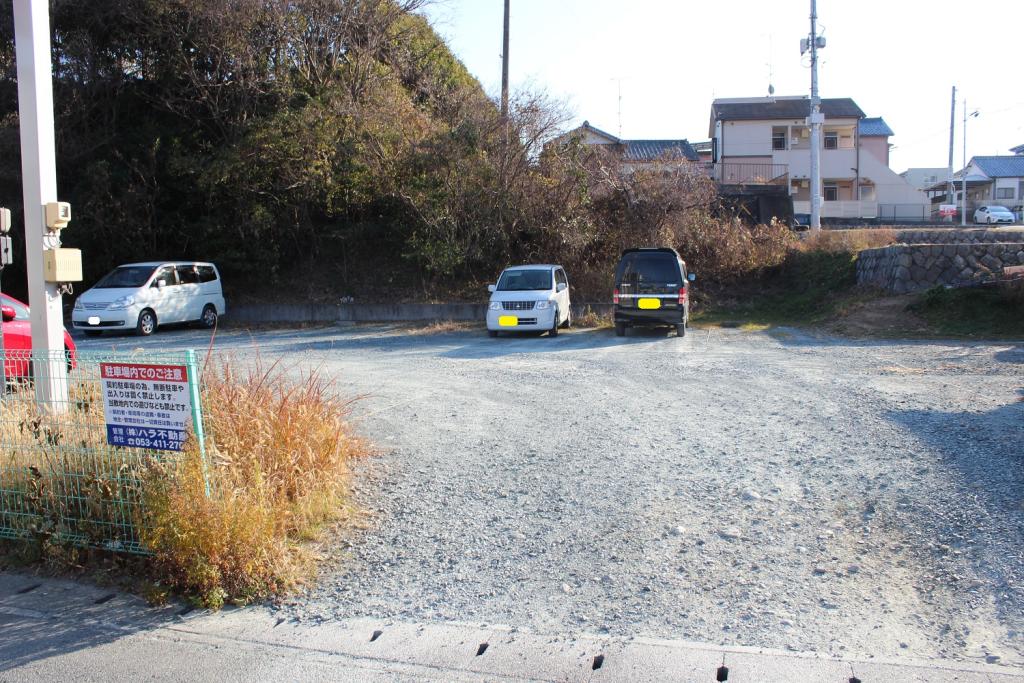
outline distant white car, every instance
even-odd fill
[[[978,208],[974,214],[974,219],[975,223],[983,223],[987,224],[998,223],[1015,223],[1015,215],[1005,207],[998,205],[986,205]]]
[[[568,328],[571,324],[569,285],[564,269],[557,265],[522,265],[504,269],[496,284],[488,285],[488,290],[491,294],[486,319],[489,336],[496,337],[500,331],[512,332],[525,331],[547,331],[551,337],[557,336],[560,327]]]

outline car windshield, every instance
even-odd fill
[[[115,269],[102,278],[93,288],[137,288],[146,284],[154,270],[154,266],[123,266]]]
[[[992,206],[989,206],[988,209],[991,212],[1002,212],[1009,213],[1009,211],[1006,207],[996,205]]]
[[[517,269],[513,270],[507,270],[502,273],[497,286],[498,291],[515,291],[548,290],[552,288],[552,275],[550,270],[530,269]]]
[[[630,254],[623,258],[617,280],[621,283],[631,284],[650,283],[657,283],[661,284],[676,283],[680,282],[680,273],[678,263],[672,255],[667,253],[651,253],[649,254]]]

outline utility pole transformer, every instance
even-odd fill
[[[48,232],[44,206],[57,201],[56,171],[49,7],[47,0],[13,0],[16,56],[27,273],[28,282],[35,393],[38,405],[52,413],[66,410],[68,403],[68,387],[64,351],[62,299],[58,284],[45,281],[44,251],[60,247],[59,232]]]
[[[811,146],[810,178],[811,190],[811,229],[818,231],[821,227],[821,214],[822,194],[820,160],[822,143],[821,134],[824,117],[821,111],[821,105],[818,86],[818,62],[817,51],[820,47],[824,47],[824,39],[817,36],[817,27],[816,0],[811,0],[810,33],[808,44],[811,56],[811,95],[809,120],[811,128],[810,146]]]

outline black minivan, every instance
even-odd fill
[[[685,336],[689,310],[688,283],[695,279],[694,274],[688,274],[685,263],[673,248],[635,248],[624,251],[616,269],[613,299],[615,334],[624,337],[627,327],[638,326],[674,326],[679,337]]]

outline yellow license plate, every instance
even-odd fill
[[[638,300],[638,307],[641,309],[658,309],[661,307],[661,303],[660,299],[654,298],[642,298]]]
[[[518,317],[516,316],[504,315],[499,317],[498,322],[500,326],[518,326]]]

